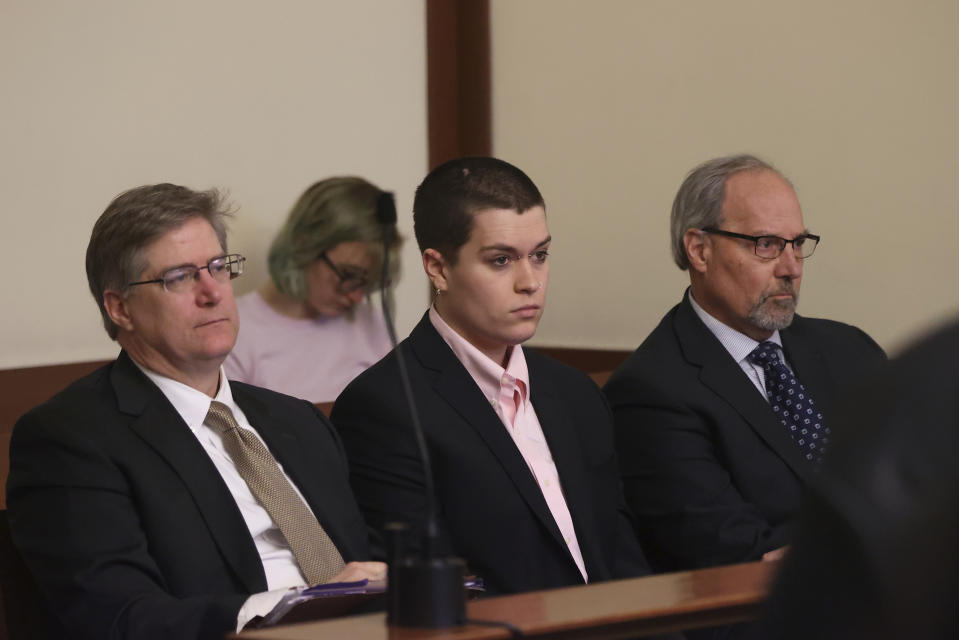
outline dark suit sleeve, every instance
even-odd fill
[[[626,500],[637,520],[639,538],[655,570],[670,570],[726,564],[759,559],[765,552],[784,545],[788,539],[788,524],[771,525],[756,506],[744,499],[734,484],[715,442],[718,431],[712,423],[716,418],[698,411],[683,396],[683,389],[668,388],[661,380],[630,372],[610,380],[605,390],[612,403],[617,444]]]
[[[91,440],[83,436],[80,429],[54,425],[34,412],[18,421],[11,443],[11,470],[7,488],[10,525],[14,541],[63,626],[75,637],[92,639],[113,638],[147,639],[158,638],[220,638],[235,627],[237,614],[247,596],[242,594],[204,595],[176,598],[165,591],[164,579],[151,554],[125,473]]]
[[[350,468],[350,479],[354,494],[370,530],[374,559],[386,560],[383,530],[388,523],[401,522],[410,526],[407,549],[414,552],[421,549],[427,510],[427,490],[423,466],[412,425],[409,408],[403,395],[397,392],[399,376],[397,371],[390,382],[380,376],[383,370],[377,369],[355,380],[336,400],[331,417],[346,450]],[[438,516],[438,534],[436,550],[442,554],[452,554],[452,547],[445,522],[440,512]]]
[[[619,479],[612,481],[617,485],[616,530],[615,536],[616,546],[611,568],[613,578],[618,579],[642,576],[652,573],[650,567],[636,534],[636,524],[626,501],[622,483]],[[602,420],[598,420],[590,426],[590,437],[595,439],[599,432],[606,434],[602,439],[610,441],[609,454],[610,462],[607,466],[610,475],[615,476],[619,467],[613,437],[613,416],[607,400],[595,383],[587,377],[586,382],[590,388],[590,396],[596,397],[602,408]]]
[[[617,512],[616,550],[612,555],[611,575],[613,579],[623,579],[649,575],[652,571],[636,535],[636,526],[621,494],[620,499],[620,506]]]

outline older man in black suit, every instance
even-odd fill
[[[365,527],[349,487],[346,463],[334,428],[310,403],[225,379],[221,366],[237,336],[237,314],[230,280],[242,272],[243,256],[226,253],[225,213],[216,193],[165,184],[134,188],[115,199],[94,226],[87,253],[87,276],[108,333],[123,348],[116,361],[74,384],[19,420],[13,433],[7,498],[12,536],[55,615],[56,637],[99,638],[220,638],[254,616],[269,611],[287,588],[319,582],[384,577],[385,565],[364,561],[368,553]]]
[[[842,389],[885,360],[881,348],[860,329],[836,322],[795,315],[804,261],[812,254],[820,238],[806,229],[798,200],[790,183],[772,166],[750,155],[712,159],[693,170],[682,184],[673,204],[671,227],[674,257],[679,267],[690,272],[690,286],[681,303],[672,309],[630,358],[615,372],[604,389],[614,411],[618,450],[627,500],[637,519],[639,536],[655,570],[678,570],[777,557],[790,539],[790,524],[799,507],[801,495],[830,443],[829,413]]]

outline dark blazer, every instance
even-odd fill
[[[470,570],[483,578],[489,593],[506,593],[582,584],[582,579],[537,484],[503,424],[465,368],[425,316],[401,346],[431,457],[439,519],[440,552],[456,554],[466,560]],[[591,583],[649,572],[633,533],[624,503],[614,453],[611,417],[602,394],[586,375],[524,348],[529,371],[531,398],[556,464]],[[369,524],[378,531],[387,522],[404,521],[422,533],[425,510],[424,477],[394,351],[354,380],[335,402],[332,418],[341,435],[349,457],[354,491]],[[420,535],[413,535],[413,547],[417,549]]]
[[[61,637],[96,638],[219,638],[235,627],[239,608],[250,594],[266,590],[267,582],[255,545],[234,499],[203,448],[159,389],[138,369],[124,352],[116,361],[78,381],[19,420],[12,435],[7,500],[12,535],[34,577],[66,630]],[[345,458],[333,427],[310,403],[240,383],[231,383],[232,395],[302,494],[347,561],[368,557],[366,528],[349,488]]]
[[[756,560],[764,553],[789,543],[789,526],[799,507],[803,491],[814,471],[761,394],[684,298],[610,378],[604,389],[614,413],[618,451],[627,502],[635,515],[641,542],[654,570],[677,570]],[[843,390],[886,360],[882,349],[860,329],[836,322],[796,316],[791,326],[780,332],[787,361],[829,421],[831,410]]]

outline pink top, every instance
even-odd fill
[[[570,513],[563,492],[557,470],[537,416],[530,400],[530,382],[526,360],[521,345],[512,348],[508,364],[505,369],[484,354],[453,330],[431,306],[429,313],[431,323],[469,373],[500,418],[528,466],[544,497],[555,521],[584,580],[589,581]]]
[[[391,348],[383,317],[369,304],[364,302],[355,307],[352,320],[343,315],[331,318],[324,317],[297,319],[286,317],[273,310],[256,291],[238,298],[240,326],[237,342],[224,364],[228,379],[249,383],[314,402],[332,402],[351,380],[389,352]]]

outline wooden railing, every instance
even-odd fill
[[[9,465],[9,441],[15,421],[30,409],[42,403],[75,380],[106,364],[108,360],[0,370],[0,459],[0,487],[5,486]],[[591,374],[596,383],[602,385],[608,377],[612,369],[629,354],[625,351],[547,347],[534,347],[539,351]],[[328,416],[332,403],[318,403],[318,407]],[[0,509],[5,509],[5,492],[0,489]]]

